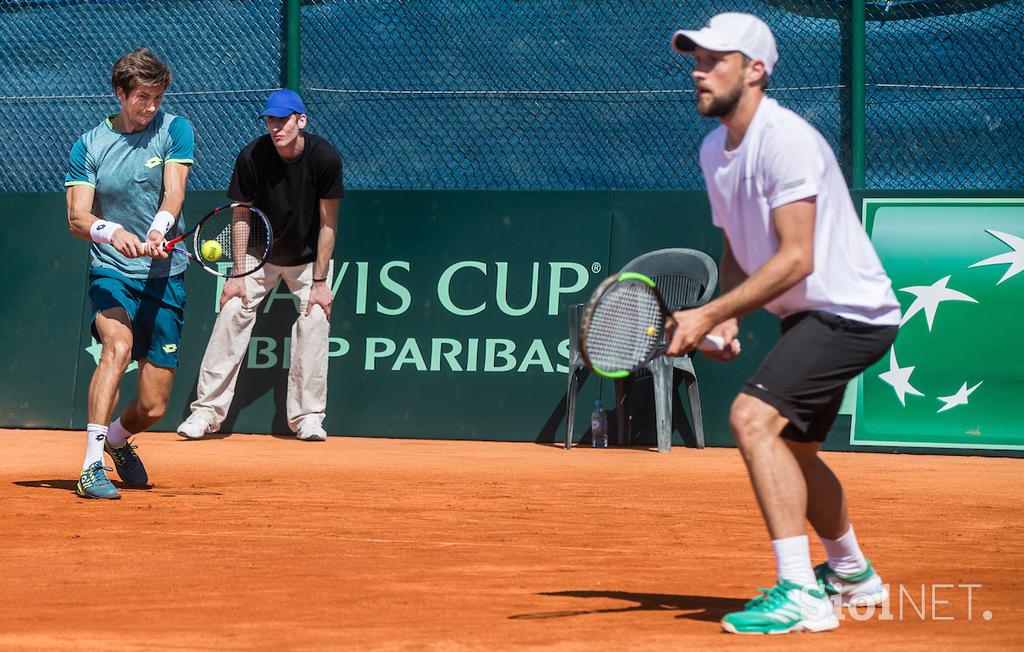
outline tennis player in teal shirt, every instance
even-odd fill
[[[121,481],[127,485],[148,485],[148,474],[129,437],[147,430],[163,416],[172,386],[183,323],[185,296],[183,274],[187,259],[169,256],[162,244],[185,229],[182,213],[187,178],[194,159],[194,134],[187,119],[160,111],[163,96],[172,79],[170,68],[144,47],[122,56],[112,68],[112,85],[121,109],[81,136],[73,146],[66,178],[68,223],[72,235],[91,241],[89,290],[93,316],[92,331],[104,348],[91,381],[88,402],[87,449],[76,493],[85,498],[118,499],[120,494],[107,477],[103,461],[104,450],[110,456]],[[111,424],[124,372],[131,360],[138,360],[138,394]]]

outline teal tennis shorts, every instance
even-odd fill
[[[176,367],[178,363],[178,353],[184,321],[184,308],[186,301],[183,274],[162,278],[135,279],[127,277],[114,269],[95,267],[90,270],[89,295],[92,303],[93,315],[92,334],[99,340],[95,325],[95,315],[108,309],[120,307],[125,310],[131,322],[133,337],[132,360],[146,358],[153,364],[164,367]]]

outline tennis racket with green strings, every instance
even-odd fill
[[[580,330],[580,346],[584,361],[595,373],[608,378],[622,378],[642,368],[649,362],[666,351],[675,323],[653,280],[642,274],[628,272],[607,278],[596,288],[583,312]],[[698,348],[702,350],[722,350],[726,344],[720,336],[708,335]]]

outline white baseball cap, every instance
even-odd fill
[[[691,54],[697,46],[716,52],[727,52],[738,51],[751,59],[763,62],[766,71],[770,76],[778,58],[775,40],[768,26],[761,20],[753,15],[741,13],[722,13],[711,18],[707,25],[699,30],[678,30],[672,37],[672,47],[682,53]]]

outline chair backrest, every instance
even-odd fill
[[[718,269],[713,259],[707,254],[701,251],[687,248],[667,248],[646,253],[633,259],[622,268],[621,272],[636,272],[652,278],[667,306],[671,310],[700,306],[710,301],[717,287]]]

